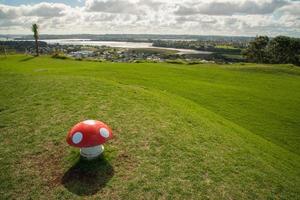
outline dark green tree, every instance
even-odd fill
[[[300,40],[296,38],[292,38],[284,36],[278,36],[273,39],[269,42],[267,50],[269,55],[269,62],[272,63],[288,63],[299,64],[300,46]]]
[[[38,30],[39,28],[37,24],[33,24],[32,27],[32,31],[34,35],[33,35],[35,40],[36,52],[36,56],[39,56],[39,45],[38,41],[39,37],[39,30]]]
[[[268,60],[267,55],[266,48],[269,42],[269,38],[266,36],[257,36],[249,45],[247,49],[243,52],[244,55],[249,61],[258,63],[262,63],[267,61]]]

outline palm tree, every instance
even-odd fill
[[[35,43],[36,49],[36,56],[39,56],[39,45],[38,41],[39,37],[39,33],[38,30],[39,28],[37,24],[33,24],[32,27],[32,31],[34,34]]]

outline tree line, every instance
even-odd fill
[[[257,36],[254,40],[250,42],[247,48],[243,51],[243,55],[246,57],[249,62],[262,63],[282,64],[287,63],[291,63],[296,65],[300,65],[300,38],[293,38],[285,36],[278,36],[274,38],[270,38],[266,36]]]
[[[211,41],[207,40],[207,41],[198,40],[194,41],[184,40],[155,40],[157,41],[153,41],[152,45],[156,47],[178,48],[185,49],[191,49],[203,51],[208,51],[218,53],[239,54],[241,53],[241,49],[246,47],[247,42],[245,41],[238,41],[240,40],[232,41],[225,41],[221,40],[217,41]],[[233,48],[223,48],[218,46],[228,46]]]

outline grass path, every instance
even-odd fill
[[[300,87],[300,70],[292,66],[248,65],[198,65],[194,66],[165,64],[130,64],[102,63],[52,59],[47,57],[32,58],[21,56],[11,56],[0,60],[0,165],[0,195],[3,199],[20,198],[59,198],[72,199],[76,198],[133,199],[265,199],[298,199],[300,191],[300,159],[299,155]],[[64,140],[68,129],[75,123],[88,118],[100,119],[111,125],[117,137],[107,145],[104,157],[91,163],[87,163],[79,160],[78,150],[67,146]]]

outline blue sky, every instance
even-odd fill
[[[183,34],[216,35],[243,35],[247,36],[264,35],[272,36],[281,35],[300,37],[300,1],[284,0],[63,0],[54,0],[50,1],[36,0],[0,0],[0,34],[25,34],[30,33],[30,27],[32,23],[39,23],[41,33],[48,34],[64,34],[87,33],[95,34],[116,33]]]

